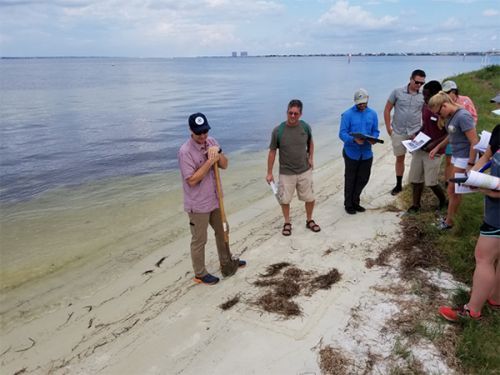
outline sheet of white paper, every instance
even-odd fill
[[[419,132],[416,137],[412,140],[408,140],[402,141],[402,144],[406,147],[408,151],[412,152],[419,149],[427,143],[431,138],[424,133],[423,132]]]
[[[481,133],[479,142],[474,146],[474,149],[484,153],[486,150],[490,141],[491,137],[491,133],[487,131],[483,130]]]
[[[474,191],[464,184],[461,184],[455,183],[455,193],[458,194],[462,194],[473,193]],[[465,173],[455,173],[455,178],[460,178],[467,177]]]
[[[495,109],[497,110],[492,110],[491,112],[496,115],[499,116],[500,116],[500,109]]]
[[[483,173],[475,171],[470,171],[468,178],[465,184],[477,187],[494,190],[500,190],[500,178]]]
[[[271,189],[272,190],[274,195],[277,195],[278,193],[278,189],[275,183],[273,182],[275,181],[271,181],[269,185],[270,185]]]
[[[278,193],[278,184],[277,184],[273,181],[269,183],[269,185],[273,193],[273,194],[276,198],[279,204],[280,202],[280,201]]]

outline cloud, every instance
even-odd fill
[[[87,0],[56,0],[52,1],[46,0],[0,0],[0,7],[10,7],[33,6],[40,5],[44,6],[67,7],[84,7],[88,5],[94,1]]]
[[[387,16],[379,17],[371,14],[360,6],[350,6],[348,1],[341,0],[343,1],[338,1],[324,14],[319,18],[319,23],[326,26],[341,27],[353,27],[353,31],[364,30],[369,30],[386,29],[394,26],[398,19],[397,17]]]
[[[498,16],[500,13],[498,10],[492,9],[488,9],[483,11],[483,16],[490,17]]]
[[[438,27],[442,30],[451,31],[452,31],[461,29],[464,25],[464,24],[454,17],[450,17],[452,18],[449,18]]]

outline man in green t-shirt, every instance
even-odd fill
[[[270,183],[274,181],[273,168],[277,149],[279,149],[279,181],[278,194],[284,218],[283,235],[287,236],[291,235],[292,228],[290,220],[290,203],[296,189],[299,200],[305,201],[306,221],[306,227],[314,232],[319,232],[321,229],[312,218],[315,201],[312,176],[314,147],[310,126],[301,119],[303,105],[300,100],[294,99],[288,104],[287,115],[287,120],[273,129],[269,150],[266,181]]]

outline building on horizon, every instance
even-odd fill
[[[237,57],[237,52],[235,51],[232,52],[232,57]]]
[[[240,54],[241,57],[247,57],[248,56],[248,52],[246,51],[241,51]]]

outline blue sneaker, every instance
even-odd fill
[[[213,285],[218,283],[220,279],[210,274],[206,274],[205,276],[201,277],[196,277],[192,280],[194,280],[194,282],[202,284]]]

